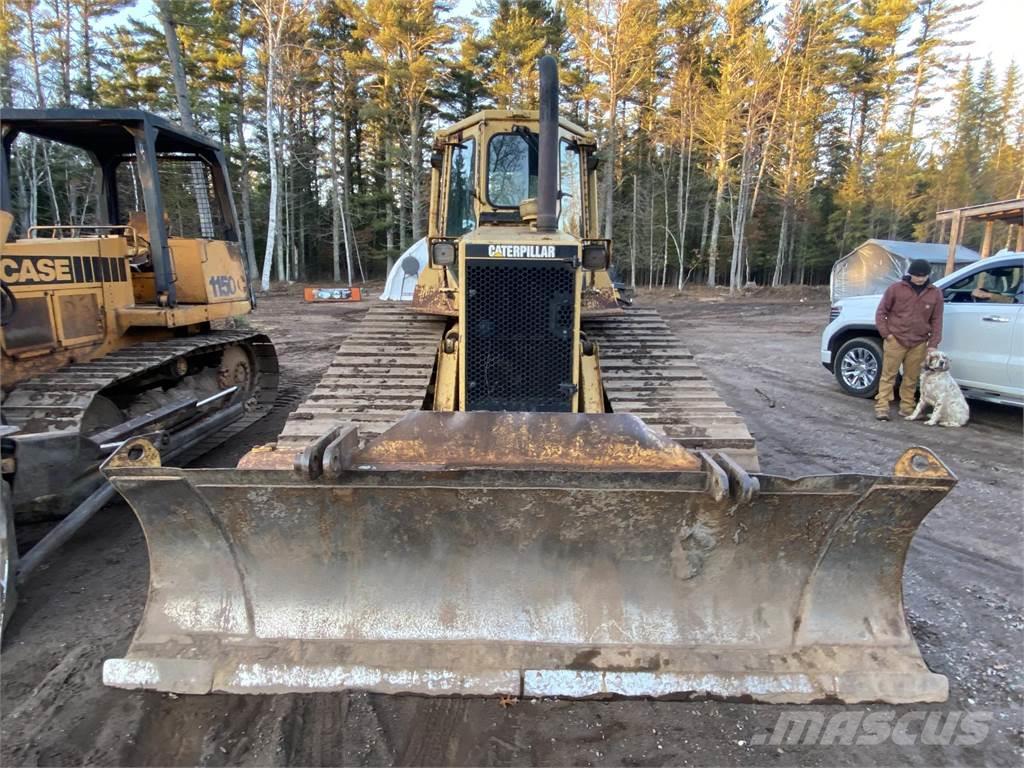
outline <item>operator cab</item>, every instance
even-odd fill
[[[46,369],[101,357],[129,343],[127,336],[154,338],[205,332],[213,321],[248,313],[253,303],[223,151],[217,143],[142,110],[16,109],[0,109],[0,220],[0,283],[7,305],[0,334],[5,389]],[[44,166],[37,179],[35,169],[41,159]]]
[[[438,134],[431,163],[439,172],[444,205],[437,208],[438,220],[431,222],[439,235],[451,238],[460,237],[482,226],[518,226],[535,222],[538,184],[538,113],[485,110]],[[596,202],[596,142],[592,134],[564,119],[559,121],[558,160],[558,230],[579,239],[597,236],[596,215],[591,215],[591,201]]]
[[[600,236],[598,220],[597,143],[595,135],[563,117],[556,119],[555,225],[551,231],[542,231],[538,225],[541,178],[541,119],[538,110],[483,110],[435,134],[432,157],[431,200],[428,228],[430,267],[421,274],[414,295],[414,308],[427,313],[458,316],[457,289],[467,256],[521,259],[552,258],[569,259],[574,269],[582,267],[581,308],[583,315],[618,314],[624,301],[608,275],[611,243]]]

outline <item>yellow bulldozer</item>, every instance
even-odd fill
[[[250,330],[211,330],[213,323],[249,313],[254,304],[223,152],[217,143],[139,110],[4,110],[0,110],[0,288],[3,294],[2,341],[2,425],[3,497],[0,548],[4,624],[12,614],[16,585],[116,494],[98,472],[99,464],[128,439],[144,434],[168,456],[182,459],[228,438],[267,413],[277,390],[277,356],[268,337]],[[12,154],[19,136],[53,145],[92,165],[93,185],[77,224],[35,225],[25,191],[37,178],[12,179]],[[29,550],[15,538],[21,522],[64,518]],[[18,206],[11,197],[14,186],[23,194]]]
[[[741,419],[716,394],[680,342],[653,310],[621,307],[608,273],[611,244],[597,234],[595,137],[558,115],[557,65],[549,56],[540,61],[540,110],[482,112],[438,133],[433,146],[428,265],[409,306],[378,302],[348,336],[317,388],[289,419],[276,444],[253,448],[233,470],[168,468],[151,440],[129,440],[108,459],[103,470],[132,506],[146,532],[151,568],[148,604],[126,657],[104,662],[106,685],[188,693],[365,690],[436,695],[722,697],[774,702],[941,701],[947,697],[947,679],[927,670],[905,620],[901,590],[904,558],[919,522],[956,484],[951,472],[925,448],[907,449],[890,476],[848,475],[787,478],[759,473],[756,446]]]

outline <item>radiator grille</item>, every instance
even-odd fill
[[[570,411],[574,392],[572,384],[575,269],[571,261],[483,258],[466,260],[465,288],[466,318],[465,361],[467,410],[504,411]]]

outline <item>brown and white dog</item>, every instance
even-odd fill
[[[961,390],[949,372],[949,357],[939,350],[931,350],[927,354],[922,367],[920,378],[920,399],[914,411],[905,418],[916,421],[922,414],[926,406],[932,406],[932,414],[925,424],[951,427],[961,427],[967,424],[969,417],[969,408]]]

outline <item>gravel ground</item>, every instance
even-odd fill
[[[928,517],[912,545],[904,583],[908,615],[929,667],[951,679],[948,704],[913,707],[823,705],[801,708],[805,712],[898,718],[913,711],[941,718],[966,712],[988,723],[988,735],[977,744],[926,745],[917,719],[908,737],[871,746],[758,744],[788,707],[713,701],[527,701],[503,708],[496,700],[350,694],[191,697],[107,689],[99,682],[102,659],[123,655],[144,606],[148,566],[142,535],[128,507],[115,503],[99,515],[24,589],[0,656],[0,765],[353,765],[406,764],[431,765],[1021,765],[1024,740],[1022,527],[1024,447],[1021,410],[974,403],[970,426],[949,431],[904,421],[874,422],[869,402],[847,397],[817,361],[819,335],[827,317],[827,303],[820,291],[763,293],[732,300],[709,293],[641,296],[639,301],[658,305],[729,403],[743,415],[759,444],[763,472],[790,475],[853,471],[886,473],[905,446],[922,443],[937,452],[961,479],[959,485]],[[264,298],[250,322],[276,340],[283,367],[281,394],[272,415],[197,463],[204,466],[231,466],[253,445],[273,440],[288,414],[313,386],[365,305],[304,305],[296,289]]]

